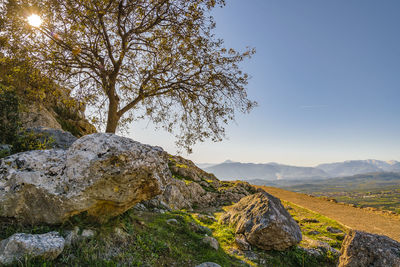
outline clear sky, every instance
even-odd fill
[[[312,166],[320,163],[356,159],[400,160],[400,0],[301,0],[227,0],[227,5],[213,13],[217,23],[216,35],[224,39],[226,46],[240,49],[248,46],[257,48],[257,54],[243,65],[243,69],[252,76],[248,88],[250,98],[260,104],[250,115],[240,115],[227,129],[228,140],[218,143],[207,142],[196,145],[191,155],[182,155],[200,163],[216,163],[228,159],[244,162],[276,162],[293,165]],[[159,145],[172,154],[176,151],[173,137],[160,131],[156,131],[145,121],[133,125],[128,135],[136,140],[154,145]]]

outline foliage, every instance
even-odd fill
[[[52,148],[52,145],[54,141],[54,139],[43,133],[36,133],[32,131],[21,131],[16,137],[14,141],[12,143],[12,153],[16,153],[33,150],[43,150]]]
[[[0,55],[0,82],[8,88],[12,88],[12,91],[18,99],[20,112],[27,113],[32,106],[44,107],[51,112],[55,112],[55,118],[61,126],[63,130],[71,132],[75,137],[80,137],[85,134],[92,133],[94,129],[84,129],[79,126],[79,122],[85,120],[83,114],[85,107],[82,103],[70,95],[71,91],[57,84],[52,80],[44,75],[26,55],[19,51],[20,55],[10,53],[8,56]]]
[[[51,148],[54,141],[46,135],[42,133],[35,133],[31,131],[27,131],[22,128],[19,115],[20,113],[20,109],[19,100],[13,87],[7,87],[0,83],[0,143],[11,145],[11,150],[7,149],[0,151],[0,159],[15,153],[32,150],[39,150]]]
[[[10,144],[15,138],[19,127],[20,127],[19,116],[19,103],[18,98],[15,93],[12,87],[7,87],[0,82],[0,143],[6,144]]]
[[[0,53],[0,79],[2,83],[8,86],[12,86],[16,95],[17,95],[21,102],[27,103],[36,102],[44,102],[45,98],[49,101],[49,96],[53,95],[54,98],[60,98],[60,92],[55,85],[49,78],[45,77],[27,56],[22,54],[5,56]]]
[[[21,53],[14,49],[17,43],[21,50],[50,77],[70,86],[81,99],[99,111],[94,118],[100,124],[107,123],[106,132],[115,132],[118,126],[146,117],[159,126],[176,134],[179,144],[189,150],[195,142],[210,139],[217,141],[224,137],[224,126],[234,118],[236,111],[247,112],[251,110],[255,103],[247,99],[246,86],[249,76],[240,70],[239,63],[253,54],[254,50],[250,49],[242,53],[223,47],[223,41],[214,37],[213,32],[215,23],[209,13],[213,8],[224,5],[224,0],[156,0],[152,1],[138,0],[131,1],[121,0],[117,1],[99,0],[82,1],[72,0],[65,1],[55,0],[6,0],[4,8],[0,9],[4,25],[0,38],[8,37],[8,46],[2,49],[10,53]],[[45,22],[41,28],[30,28],[26,23],[26,16],[39,12]]]

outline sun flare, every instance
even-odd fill
[[[32,15],[28,17],[28,22],[31,26],[36,27],[40,27],[42,23],[42,21],[41,17],[35,14],[32,14]]]

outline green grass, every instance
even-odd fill
[[[22,225],[9,220],[3,219],[0,224],[0,238],[4,239],[18,232],[38,234],[56,230],[65,236],[66,231],[77,226],[81,229],[92,229],[97,233],[93,239],[82,241],[77,244],[65,249],[56,260],[34,259],[27,258],[15,263],[11,266],[135,266],[193,266],[208,261],[215,262],[223,266],[280,266],[284,267],[307,266],[307,267],[334,266],[335,261],[329,253],[318,258],[311,256],[299,247],[295,246],[285,251],[263,251],[254,247],[250,253],[258,255],[255,259],[245,253],[234,254],[234,251],[238,252],[235,242],[235,227],[231,225],[223,225],[212,219],[181,211],[170,212],[163,214],[130,210],[123,214],[114,218],[103,224],[97,224],[84,214],[72,218],[62,225],[51,226],[47,225],[37,226]],[[339,249],[343,238],[343,234],[334,234],[327,232],[326,227],[333,227],[346,231],[347,229],[336,222],[316,213],[287,202],[282,203],[292,208],[288,211],[301,226],[303,235],[318,240],[326,242],[335,248]],[[206,235],[211,235],[219,241],[220,247],[217,251],[202,242],[202,238]],[[123,236],[115,234],[115,228],[122,229],[125,234]],[[176,219],[178,223],[167,224],[167,219]],[[310,230],[319,231],[319,235],[308,235]],[[319,222],[305,222],[309,219],[313,219]],[[207,228],[192,227],[197,224]],[[217,220],[221,213],[215,213]]]
[[[93,229],[97,234],[93,239],[81,242],[74,246],[65,249],[61,255],[55,260],[51,261],[43,259],[26,259],[21,262],[16,262],[13,266],[170,266],[174,264],[178,266],[191,266],[208,261],[216,262],[222,266],[245,266],[240,260],[229,255],[221,248],[217,251],[201,241],[205,234],[196,232],[190,227],[190,222],[195,222],[190,214],[182,212],[173,212],[165,214],[147,213],[140,213],[129,211],[100,226],[92,222],[84,216],[75,217],[64,225],[33,227],[3,223],[0,232],[1,237],[5,238],[17,232],[34,233],[43,233],[54,230],[64,233],[66,229],[72,229],[75,225],[83,229]],[[123,238],[114,234],[115,227],[122,228],[127,235]],[[167,224],[167,219],[176,219],[179,224]]]
[[[341,233],[337,234],[331,233],[327,231],[327,227],[331,227],[339,229],[345,233],[349,232],[347,228],[336,221],[322,215],[301,207],[289,202],[283,201],[282,202],[286,207],[290,207],[288,210],[291,215],[298,223],[301,229],[303,236],[306,236],[312,239],[328,243],[332,247],[340,250],[344,236],[345,235]],[[319,234],[310,234],[311,231],[319,232]]]
[[[243,261],[252,266],[296,267],[295,266],[313,267],[330,266],[335,266],[337,259],[333,258],[329,253],[318,258],[311,256],[299,247],[295,246],[284,251],[264,251],[255,247],[251,248],[253,252],[258,255],[258,259],[254,260],[250,259],[244,255],[239,256]],[[211,229],[215,238],[219,241],[221,247],[226,251],[232,251],[232,249],[237,249],[235,242],[235,227],[231,225],[221,225],[218,221],[206,220],[200,220],[195,217],[195,220],[200,224]],[[340,229],[346,230],[345,228],[336,222],[318,214],[302,209],[296,206],[291,210],[297,218],[305,218],[308,216],[315,216],[312,218],[318,218],[322,223],[318,229],[322,232],[322,228],[326,226],[336,227]],[[336,242],[330,242],[337,247],[341,245],[341,241]],[[331,238],[334,235],[325,230],[324,233]],[[215,213],[217,220],[222,213]],[[323,239],[322,234],[321,234],[319,239]]]

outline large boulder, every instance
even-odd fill
[[[56,150],[32,151],[16,154],[0,160],[0,216],[16,218],[24,222],[33,223],[61,223],[71,216],[86,211],[91,216],[101,221],[121,213],[143,200],[151,199],[162,193],[167,181],[171,179],[171,174],[168,168],[167,155],[161,148],[141,144],[130,139],[110,134],[99,134],[87,135],[78,140],[67,150]]]
[[[284,208],[279,199],[265,192],[261,192],[242,198],[239,202],[231,207],[226,213],[221,216],[220,221],[226,224],[231,224],[236,226],[236,234],[242,234],[250,244],[265,250],[284,250],[291,246],[298,244],[302,239],[301,229],[288,212]]]
[[[350,267],[373,266],[398,267],[400,266],[400,243],[385,236],[373,234],[355,230],[351,230],[344,240],[341,250],[341,256],[339,262],[339,267]]]
[[[40,257],[48,259],[55,259],[62,252],[64,248],[65,242],[64,238],[60,236],[57,232],[50,232],[50,233],[34,235],[30,234],[19,233],[15,234],[8,238],[0,242],[0,264],[9,264],[16,260],[23,260],[26,256],[33,257]]]

